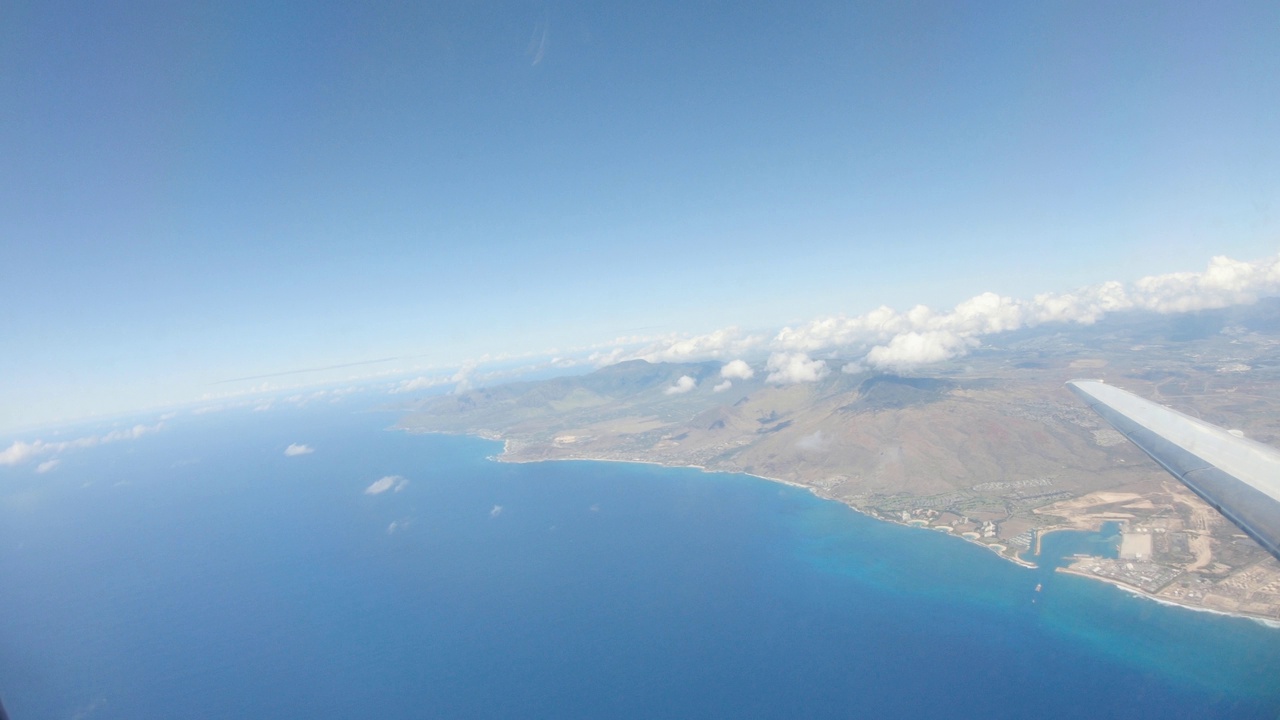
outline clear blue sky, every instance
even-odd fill
[[[423,362],[458,363],[486,352],[520,352],[604,341],[639,328],[696,333],[732,324],[763,328],[832,313],[925,303],[944,307],[986,290],[1020,297],[1110,279],[1201,268],[1212,254],[1251,259],[1280,250],[1280,4],[1133,2],[740,3],[337,3],[18,2],[0,4],[0,428],[195,398],[223,379],[390,356],[421,355]]]

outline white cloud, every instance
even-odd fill
[[[713,387],[713,392],[719,393],[727,390],[731,388],[733,384],[731,380],[726,379]]]
[[[364,494],[371,495],[376,495],[384,493],[391,489],[395,492],[399,492],[410,483],[406,478],[396,475],[385,476],[373,482],[364,490]]]
[[[596,351],[587,356],[587,362],[596,367],[603,367],[617,363],[627,359],[634,359],[627,357],[626,349],[621,347],[616,347],[606,351]]]
[[[952,331],[932,331],[923,333],[917,332],[909,332],[896,336],[886,345],[874,347],[866,356],[867,363],[875,367],[883,369],[903,370],[925,364],[938,362],[964,354],[969,348],[977,345],[979,341]]]
[[[956,333],[962,335],[980,335],[1002,332],[1020,328],[1025,322],[1026,310],[1023,303],[991,292],[986,292],[958,304],[949,315],[931,316],[920,322],[912,323],[918,327]]]
[[[766,379],[769,383],[786,384],[816,381],[826,376],[829,371],[824,360],[813,360],[804,352],[791,353],[778,352],[771,355],[767,363],[767,368],[770,372]]]
[[[1134,293],[1138,306],[1161,312],[1179,312],[1226,307],[1231,305],[1252,303],[1265,296],[1280,293],[1280,256],[1248,262],[1238,261],[1222,256],[1212,258],[1207,269],[1202,273],[1182,272],[1142,278],[1135,283]]]
[[[904,315],[896,312],[886,305],[854,318],[842,316],[819,318],[797,328],[785,327],[775,337],[772,344],[776,349],[808,352],[833,347],[843,347],[887,340],[896,334],[911,329],[912,322],[922,322],[930,311],[925,306],[918,306]]]
[[[479,361],[469,361],[457,370],[449,379],[449,381],[455,383],[453,393],[461,393],[470,390],[473,386],[472,375],[479,365]]]
[[[1280,294],[1280,255],[1247,263],[1214,256],[1205,272],[1184,272],[1143,278],[1129,286],[1113,280],[1067,293],[1045,293],[1026,301],[986,292],[960,303],[951,312],[937,312],[925,306],[917,306],[902,314],[885,306],[856,317],[837,316],[818,319],[800,326],[783,328],[770,343],[776,350],[808,352],[836,348],[857,348],[865,353],[865,363],[874,368],[899,370],[961,356],[979,345],[982,336],[1050,323],[1093,324],[1112,311],[1143,310],[1167,313],[1216,308],[1251,303],[1265,296]]]
[[[489,514],[489,518],[495,518],[499,516],[503,513],[504,509],[502,505],[494,505],[491,510]]]
[[[314,452],[314,448],[308,445],[302,444],[290,444],[284,451],[284,455],[290,457],[305,455],[310,454]]]
[[[46,473],[56,468],[62,460],[55,458],[40,463],[36,468],[36,472],[42,474]]]
[[[653,354],[655,359],[676,361],[694,358],[713,356],[722,352],[737,340],[738,332],[737,328],[732,327],[711,333],[673,342],[666,348]]]
[[[720,375],[724,378],[732,378],[746,380],[751,379],[754,375],[754,371],[747,363],[740,359],[736,359],[727,363],[721,368]]]
[[[49,442],[39,439],[29,442],[18,440],[0,452],[0,465],[15,465],[42,455],[57,454],[70,450],[89,448],[125,440],[131,440],[160,430],[163,426],[163,421],[152,425],[139,425],[111,431],[99,436],[87,436],[65,441]]]
[[[1033,325],[1042,323],[1071,322],[1089,325],[1096,322],[1109,312],[1132,309],[1136,307],[1123,283],[1109,281],[1100,284],[1079,289],[1073,292],[1059,294],[1047,293],[1035,296],[1029,304],[1027,322]]]
[[[671,335],[655,338],[618,338],[612,348],[595,351],[587,359],[598,367],[629,360],[641,359],[650,362],[684,362],[738,356],[751,349],[762,345],[768,340],[764,336],[744,334],[738,327],[728,327],[702,335],[690,336]]]
[[[121,440],[131,440],[156,431],[161,428],[161,423],[155,425],[149,426],[139,424],[129,428],[112,431],[102,436],[95,441],[89,442],[89,445],[95,445],[99,443],[109,443]]]
[[[696,387],[697,383],[693,378],[687,375],[682,375],[674,385],[667,388],[663,391],[665,395],[672,395],[688,393]]]
[[[19,440],[14,442],[7,448],[0,452],[0,465],[15,465],[25,461],[32,457],[47,451],[44,443],[40,440],[30,443]]]

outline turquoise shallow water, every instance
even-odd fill
[[[958,539],[874,521],[801,490],[752,478],[630,464],[579,462],[516,465],[491,462],[498,444],[470,438],[408,435],[384,430],[395,418],[335,407],[175,418],[160,433],[66,455],[57,470],[42,476],[23,466],[0,469],[0,690],[13,717],[172,718],[267,717],[946,717],[971,713],[995,717],[1276,717],[1280,702],[1280,632],[1246,621],[1165,607],[1085,579],[1021,568]],[[369,496],[364,488],[387,474],[408,479],[402,489]],[[310,456],[284,457],[282,448],[297,441],[316,448]]]

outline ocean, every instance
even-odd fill
[[[878,522],[800,489],[749,477],[626,463],[574,462],[515,464],[493,462],[502,445],[475,438],[390,432],[394,414],[365,412],[351,399],[345,403],[179,415],[153,434],[63,453],[53,471],[38,475],[29,464],[0,468],[0,695],[14,720],[33,718],[617,718],[1102,717],[1135,718],[1278,717],[1280,711],[1280,631],[1246,620],[1168,607],[1086,579],[1016,566],[977,546],[934,532]],[[1063,553],[1088,538],[1049,535],[1045,551]],[[283,449],[296,442],[315,452],[287,457]],[[386,476],[385,492],[365,491]]]

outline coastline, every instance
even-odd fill
[[[1058,567],[1056,572],[1085,578],[1106,583],[1128,593],[1163,605],[1222,616],[1251,620],[1272,629],[1280,630],[1280,620],[1276,620],[1243,613],[1235,613],[1201,606],[1182,604],[1169,599],[1150,594],[1140,589],[1117,580],[1097,576],[1066,567]]]
[[[940,532],[937,528],[904,522],[868,511],[823,492],[818,488],[793,481],[765,476],[738,470],[709,470],[704,466],[692,464],[672,464],[651,460],[607,458],[582,456],[547,458],[517,458],[511,454],[511,440],[491,431],[456,432],[434,431],[420,431],[396,426],[392,428],[415,434],[467,435],[487,440],[504,442],[502,454],[488,456],[491,461],[518,464],[544,462],[599,462],[643,464],[669,468],[690,468],[706,473],[736,474],[806,490],[816,497],[841,504],[867,517],[905,527]],[[1270,629],[1280,630],[1280,620],[1243,613],[1237,613],[1181,603],[1154,595],[1114,579],[1081,572],[1060,566],[1056,571],[1111,585],[1133,595],[1172,607],[1253,621]],[[1002,559],[1027,569],[1039,569],[1040,565],[1022,558],[1005,543],[985,543],[948,530],[946,535],[990,550]],[[1039,554],[1041,538],[1053,532],[1082,529],[1064,525],[1037,530],[1034,549],[1035,555]]]

